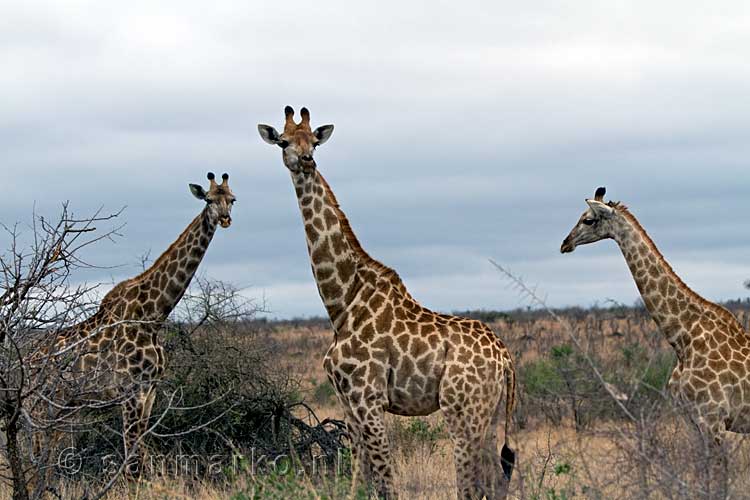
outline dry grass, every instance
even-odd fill
[[[333,339],[333,334],[331,329],[314,326],[301,326],[270,330],[259,333],[261,342],[266,342],[273,346],[272,351],[276,357],[275,362],[278,366],[285,369],[296,378],[302,382],[304,391],[312,389],[315,384],[326,381],[327,377],[323,368],[323,359]]]
[[[577,431],[568,417],[559,425],[548,425],[541,417],[531,417],[525,423],[525,429],[514,429],[511,442],[519,456],[511,487],[512,498],[563,499],[582,498],[684,498],[669,484],[671,471],[659,464],[650,470],[654,476],[642,483],[637,474],[642,460],[648,460],[634,451],[636,446],[661,450],[679,466],[680,460],[690,461],[683,446],[688,442],[689,428],[682,419],[665,416],[654,435],[637,434],[633,425],[612,420],[596,422],[586,429]],[[334,397],[316,397],[316,389],[327,382],[322,366],[323,357],[334,335],[327,327],[302,325],[278,330],[270,329],[260,333],[260,340],[271,345],[275,364],[299,378],[304,396],[312,403],[319,417],[342,418],[342,412]],[[414,440],[394,439],[392,457],[396,473],[396,484],[402,499],[455,499],[455,478],[451,442],[438,432],[430,443],[416,444]],[[666,348],[648,317],[635,316],[601,318],[586,316],[574,322],[589,350],[598,353],[601,359],[614,358],[626,343],[637,343],[655,351]],[[251,498],[258,479],[240,473],[231,484],[199,483],[178,478],[165,478],[142,484],[137,490],[120,483],[105,498],[114,500],[128,496],[145,500],[171,498],[215,499],[222,498]],[[546,356],[552,346],[558,345],[563,337],[558,326],[545,318],[525,321],[499,321],[492,324],[520,360],[527,362]],[[750,498],[750,440],[733,435],[731,471],[733,498]],[[287,494],[287,498],[340,498],[348,489],[317,479],[301,478],[294,494]],[[388,425],[391,430],[409,428],[411,419],[388,415]],[[82,492],[82,484],[75,484],[60,492],[63,498],[78,498]],[[443,417],[438,413],[424,419],[430,429],[441,429]],[[0,498],[10,498],[11,494],[7,486],[0,486]],[[678,471],[682,476],[674,481],[691,478],[692,471]],[[638,444],[638,439],[652,441]]]
[[[588,485],[589,492],[598,492],[597,498],[626,498],[619,489],[616,471],[611,468],[613,454],[618,451],[609,438],[592,433],[577,434],[572,427],[560,428],[543,428],[515,433],[514,444],[519,454],[519,462],[512,486],[512,498],[595,498],[583,493]],[[401,498],[414,499],[455,499],[455,475],[450,441],[442,438],[431,453],[418,449],[405,449],[396,442],[392,457],[396,473],[396,484]],[[237,492],[251,492],[254,485],[249,478],[240,478],[230,485],[202,484],[177,478],[162,478],[131,488],[121,482],[106,495],[105,500],[116,500],[129,497],[146,500],[179,499],[211,500],[236,497]],[[80,498],[84,491],[82,484],[74,484],[60,490],[61,498]],[[308,482],[301,491],[306,491],[313,499],[322,492],[317,485]],[[11,498],[11,491],[7,487],[0,490],[0,498]],[[441,416],[430,417],[431,423],[439,423]]]
[[[541,418],[530,418],[525,429],[515,429],[512,442],[518,453],[519,461],[511,488],[514,498],[629,498],[644,497],[641,486],[632,478],[623,476],[624,467],[631,467],[640,460],[633,453],[632,429],[623,429],[610,422],[598,422],[585,431],[576,431],[569,420],[558,426],[547,425]],[[624,313],[590,314],[569,318],[585,349],[605,361],[617,359],[626,345],[638,345],[652,352],[668,352],[669,348],[647,314],[635,314],[631,310]],[[432,453],[413,448],[413,443],[394,442],[393,456],[397,487],[403,498],[430,499],[455,498],[455,478],[451,442],[443,437],[436,444]],[[322,368],[323,357],[334,336],[330,329],[318,326],[302,326],[268,333],[277,344],[280,362],[299,377],[309,400],[318,384],[327,379]],[[546,318],[511,318],[497,320],[491,324],[514,353],[518,363],[526,363],[548,356],[551,348],[561,343],[564,336],[559,325]],[[750,440],[734,435],[732,473],[734,498],[745,498],[745,492],[750,492],[750,477],[743,471],[750,470]],[[682,419],[667,418],[669,426],[677,428],[670,442],[653,444],[664,447],[674,447],[674,453],[678,457],[690,431]],[[323,417],[342,418],[342,413],[333,396],[328,402],[316,404],[316,411]],[[440,426],[443,417],[438,413],[426,419],[432,426]],[[407,422],[407,418],[388,415],[389,427],[398,421]],[[743,323],[747,323],[748,317],[742,310],[737,313]],[[654,489],[647,497],[667,497]]]

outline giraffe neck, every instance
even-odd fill
[[[208,204],[172,244],[153,264],[150,268],[129,282],[128,288],[132,290],[133,285],[137,285],[138,294],[135,301],[147,315],[154,314],[158,320],[165,320],[182,297],[190,283],[215,233],[218,219]]]
[[[618,207],[615,212],[614,227],[614,238],[621,250],[648,311],[672,347],[676,350],[679,359],[683,359],[696,334],[695,324],[704,310],[708,307],[720,308],[709,302],[693,291],[679,278],[634,216],[625,207]]]
[[[362,248],[352,230],[331,189],[321,174],[316,170],[307,173],[301,172],[291,174],[294,184],[303,220],[312,269],[320,295],[334,326],[338,327],[337,320],[352,302],[366,281],[373,281],[376,273],[387,268],[370,257]]]

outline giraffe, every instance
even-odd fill
[[[668,382],[668,390],[676,400],[688,404],[695,409],[696,421],[701,431],[719,446],[725,441],[728,432],[750,433],[750,338],[735,317],[726,309],[705,299],[690,289],[677,275],[659,251],[649,236],[625,205],[618,202],[604,202],[605,187],[596,189],[594,199],[586,199],[588,207],[561,245],[561,253],[573,252],[576,247],[609,238],[614,239],[620,248],[648,311],[676,353],[677,363]]]
[[[87,319],[64,330],[57,338],[52,356],[66,351],[73,345],[79,353],[73,372],[96,382],[103,396],[121,405],[123,425],[123,441],[126,460],[125,474],[132,477],[141,473],[143,456],[139,443],[148,423],[155,397],[155,383],[163,373],[165,366],[165,356],[157,335],[165,320],[184,294],[215,233],[217,224],[226,229],[231,223],[231,211],[235,198],[228,184],[229,174],[222,174],[222,183],[218,184],[213,173],[207,173],[210,186],[207,192],[198,184],[189,184],[192,194],[206,205],[170,247],[143,273],[116,285],[102,300],[96,313]]]
[[[263,141],[282,147],[284,165],[289,169],[302,215],[313,275],[334,331],[334,338],[324,358],[324,367],[342,405],[352,442],[355,480],[373,483],[379,494],[387,498],[396,498],[384,420],[385,413],[409,416],[425,416],[441,409],[453,442],[458,495],[463,498],[502,498],[506,497],[515,457],[508,443],[510,423],[515,401],[515,372],[509,351],[489,327],[479,321],[436,313],[420,305],[409,293],[396,272],[369,256],[360,244],[328,183],[316,168],[312,151],[331,137],[334,125],[325,125],[311,131],[309,110],[301,108],[301,123],[295,123],[293,109],[287,105],[285,112],[286,122],[282,135],[269,125],[258,125]],[[504,415],[504,445],[499,455],[497,448],[497,430]]]

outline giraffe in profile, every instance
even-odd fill
[[[140,474],[143,456],[139,442],[147,427],[155,397],[155,384],[164,372],[165,356],[158,337],[159,330],[188,287],[214,235],[217,225],[227,228],[231,223],[231,211],[235,198],[228,184],[228,174],[223,174],[221,184],[216,183],[214,173],[208,173],[210,186],[207,192],[198,184],[189,184],[192,194],[206,205],[170,247],[146,270],[138,276],[121,282],[105,295],[96,313],[87,319],[64,330],[57,338],[52,355],[67,351],[74,345],[80,354],[72,370],[75,374],[96,381],[102,392],[98,397],[118,402],[122,409],[124,451],[127,461],[125,471],[131,477]]]
[[[396,272],[369,256],[360,244],[330,187],[317,168],[312,152],[331,137],[334,125],[325,125],[311,130],[309,110],[301,108],[301,123],[295,123],[293,108],[286,106],[283,134],[268,125],[258,125],[263,141],[281,147],[284,165],[289,169],[302,215],[313,274],[334,331],[334,339],[324,359],[324,367],[342,405],[352,442],[355,478],[374,484],[379,494],[387,498],[395,498],[393,470],[384,419],[386,412],[407,416],[428,415],[441,409],[453,442],[458,492],[461,498],[505,498],[516,456],[508,444],[509,430],[515,399],[515,371],[509,351],[491,329],[480,321],[436,313],[425,308],[412,298]],[[504,446],[498,454],[497,431],[504,419]]]
[[[561,245],[561,253],[573,252],[577,246],[588,244],[604,239],[614,239],[620,248],[648,311],[676,353],[677,363],[668,382],[669,391],[676,400],[686,403],[695,409],[696,421],[702,432],[713,439],[715,445],[720,446],[729,432],[750,433],[750,337],[732,313],[692,291],[676,274],[643,228],[626,206],[618,202],[604,202],[605,188],[601,187],[596,190],[594,198],[586,200],[588,207]]]

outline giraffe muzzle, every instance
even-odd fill
[[[225,216],[227,217],[221,217],[219,218],[219,222],[222,228],[228,228],[231,224],[232,220],[230,216]]]
[[[307,155],[299,157],[299,165],[304,172],[310,172],[316,169],[316,163],[312,156]]]
[[[560,252],[564,254],[566,253],[570,253],[574,251],[575,247],[572,242],[571,242],[569,237],[567,237],[562,243],[560,250]]]

